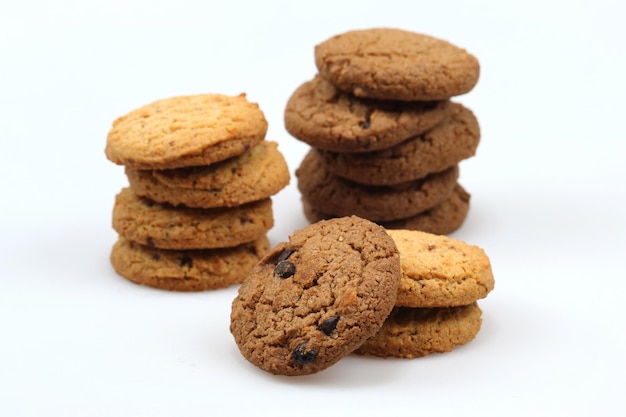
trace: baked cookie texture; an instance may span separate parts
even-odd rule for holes
[[[264,139],[267,129],[267,122],[258,104],[249,102],[244,94],[237,96],[229,96],[218,94],[202,94],[162,99],[141,107],[115,120],[107,138],[105,152],[108,159],[115,163],[134,169],[166,169],[209,164],[238,155]]]
[[[486,296],[493,290],[495,283],[490,261],[484,250],[477,246],[468,244],[460,240],[440,235],[435,235],[415,230],[386,230],[394,241],[400,253],[402,276],[399,286],[396,305],[410,307],[446,307],[470,304]]]
[[[178,251],[153,248],[130,241],[120,236],[118,240],[114,245],[110,257],[111,263],[118,274],[137,284],[173,291],[200,291],[224,288],[242,282],[246,275],[269,249],[269,240],[264,236],[254,241],[229,248]]]
[[[358,99],[351,95],[343,92],[317,74],[314,79],[305,83],[298,87],[287,102],[284,116],[285,128],[292,136],[318,149],[345,152],[369,152],[391,147],[409,138],[422,134],[442,122],[450,113],[450,104],[448,100],[406,103],[393,101]]]
[[[116,120],[108,135],[105,153],[113,163],[124,165],[129,183],[116,197],[112,215],[112,226],[119,236],[111,251],[110,260],[117,274],[135,283],[170,291],[199,291],[216,289],[239,283],[269,249],[267,234],[274,224],[271,198],[290,182],[290,173],[276,142],[266,141],[267,122],[259,106],[248,101],[244,94],[232,97],[218,94],[203,94],[163,99],[134,110]]]
[[[422,357],[435,353],[443,353],[452,351],[455,347],[465,344],[473,340],[480,330],[482,323],[482,311],[476,302],[468,305],[443,308],[417,308],[395,307],[377,334],[366,341],[355,352],[356,354],[377,356],[386,358],[393,357],[410,359]]]
[[[433,208],[420,213],[412,217],[385,222],[376,222],[387,229],[400,229],[417,230],[438,235],[444,235],[449,234],[461,227],[467,215],[469,208],[470,195],[464,189],[460,184],[457,184],[448,198]],[[317,209],[311,205],[305,197],[302,197],[303,210],[306,218],[309,222],[314,223],[321,220],[339,217],[338,215],[327,213]]]
[[[393,241],[382,227],[362,218],[352,216],[321,221],[294,232],[287,242],[278,243],[253,269],[242,284],[232,304],[230,330],[243,356],[253,364],[270,373],[284,375],[305,375],[322,371],[353,351],[378,331],[395,304],[400,276],[400,263],[397,249]]]
[[[274,225],[272,202],[270,198],[231,208],[200,209],[184,207],[175,207],[167,203],[162,204],[137,195],[127,186],[116,197],[113,211],[112,226],[120,235],[136,243],[162,249],[205,249],[230,247],[252,241],[267,233]]]
[[[290,182],[290,175],[287,163],[277,147],[277,142],[263,141],[250,150],[236,157],[210,165],[169,170],[135,170],[127,167],[125,171],[133,192],[158,202],[200,208],[233,207],[274,196]]]
[[[313,79],[297,87],[286,103],[283,122],[291,136],[312,147],[295,170],[305,217],[310,221],[354,214],[376,222],[386,228],[419,230],[446,235],[461,227],[469,213],[470,196],[458,183],[459,164],[476,154],[481,137],[478,121],[473,112],[459,103],[450,101],[453,97],[470,92],[478,81],[480,69],[478,60],[465,50],[446,41],[422,34],[394,28],[373,28],[346,32],[332,37],[315,46],[314,55],[318,72]]]
[[[303,197],[307,199],[313,207],[323,209],[338,216],[347,216],[352,214],[378,222],[382,222],[408,218],[432,208],[443,202],[452,192],[457,182],[458,174],[458,166],[453,166],[440,173],[433,173],[422,179],[394,186],[368,187],[356,184],[333,175],[326,171],[319,155],[310,150],[295,173],[298,180],[298,187]]]
[[[480,69],[478,60],[466,51],[448,42],[426,35],[393,28],[375,28],[351,31],[337,35],[323,42],[315,47],[315,62],[320,74],[340,89],[356,96],[385,100],[423,101],[444,99],[469,92],[477,83]]]

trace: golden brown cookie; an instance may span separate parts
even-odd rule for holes
[[[264,236],[254,241],[230,248],[180,251],[153,248],[130,241],[120,236],[118,240],[114,245],[111,253],[110,260],[116,272],[123,277],[135,283],[161,289],[175,291],[199,291],[223,288],[242,282],[245,277],[254,266],[269,250],[269,240]]]
[[[385,28],[368,29],[351,31],[332,37],[315,47],[315,61],[320,74],[340,89],[356,96],[386,100],[422,101],[441,100],[469,92],[477,83],[479,76],[479,61],[466,51],[445,41],[429,36],[399,29]]]
[[[253,269],[242,284],[232,305],[230,330],[243,356],[253,364],[270,373],[284,375],[303,375],[318,372],[329,367],[351,352],[376,333],[393,307],[397,291],[400,267],[396,246],[383,228],[369,221],[354,216],[319,222],[294,232],[287,242],[280,243]]]
[[[359,185],[331,174],[325,169],[320,157],[314,150],[310,150],[305,157],[296,171],[296,176],[298,180],[298,188],[303,196],[313,207],[338,216],[356,215],[377,222],[384,222],[412,217],[441,203],[451,194],[456,184],[458,176],[458,167],[454,166],[440,173],[433,173],[422,179],[395,186],[382,186],[378,187]]]
[[[414,358],[423,357],[433,353],[443,353],[451,351],[456,347],[467,343],[473,340],[480,330],[482,323],[482,312],[476,302],[466,306],[431,308],[417,308],[395,307],[377,334],[365,342],[355,353],[365,355],[372,355],[381,357]]]
[[[135,169],[167,169],[208,164],[223,160],[240,154],[264,139],[267,129],[267,122],[258,105],[247,100],[245,94],[233,97],[217,94],[201,94],[203,95],[182,96],[159,100],[139,108],[115,120],[107,138],[105,153],[112,162]]]
[[[469,209],[470,195],[458,183],[448,198],[436,206],[412,217],[388,222],[378,222],[378,224],[388,229],[400,229],[417,230],[429,233],[443,235],[451,233],[461,227],[467,216]],[[309,222],[314,223],[323,219],[328,219],[338,217],[337,215],[329,214],[315,208],[302,196],[303,211],[306,218]]]
[[[414,136],[424,133],[443,121],[449,113],[449,101],[421,102],[405,102],[358,99],[339,90],[319,75],[312,80],[305,83],[295,90],[287,103],[284,115],[285,128],[291,135],[315,148],[341,152],[367,152],[388,148]]]
[[[275,142],[263,141],[250,150],[236,157],[207,166],[175,169],[171,170],[134,170],[127,167],[126,172],[132,190],[137,194],[157,202],[201,208],[232,207],[267,198],[279,192],[289,183],[290,176],[287,164],[283,156],[278,150]]]
[[[175,207],[166,203],[161,204],[136,195],[129,188],[125,188],[116,196],[112,219],[112,226],[119,234],[130,240],[141,244],[163,249],[205,249],[230,247],[255,240],[265,235],[273,226],[272,202],[270,198],[230,208],[199,209],[182,206]]]
[[[450,116],[442,123],[425,133],[390,148],[375,152],[359,153],[343,153],[324,151],[320,152],[326,169],[334,174],[361,184],[374,185],[393,185],[421,178],[433,172],[439,172],[474,155],[478,146],[480,138],[480,131],[478,122],[472,112],[460,104],[453,103]]]
[[[400,252],[402,275],[395,306],[416,307],[443,307],[467,305],[487,296],[493,289],[495,283],[490,261],[483,249],[453,238],[412,230],[387,230],[388,234],[392,237]]]

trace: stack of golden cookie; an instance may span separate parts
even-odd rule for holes
[[[216,94],[202,94],[163,99],[134,110],[115,120],[107,138],[105,153],[110,161],[123,166],[130,184],[116,196],[112,224],[119,237],[112,249],[110,260],[117,273],[135,283],[173,291],[199,291],[226,287],[241,282],[249,271],[269,250],[267,233],[274,225],[271,197],[289,184],[290,177],[287,165],[275,142],[266,141],[267,122],[258,105],[248,101],[245,95],[231,96]]]
[[[287,102],[284,117],[285,127],[292,136],[308,144],[311,148],[296,171],[299,188],[306,217],[311,222],[336,217],[355,215],[371,220],[389,229],[407,229],[447,235],[461,226],[468,213],[470,196],[458,182],[460,162],[474,155],[480,139],[479,124],[471,111],[450,98],[469,92],[479,80],[479,63],[474,56],[448,42],[428,36],[396,29],[377,28],[352,31],[333,37],[315,47],[315,61],[319,72],[314,78],[297,88]]]

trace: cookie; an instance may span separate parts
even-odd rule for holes
[[[411,230],[387,230],[388,234],[392,237],[400,252],[402,272],[402,276],[398,290],[396,306],[413,307],[445,307],[467,305],[487,296],[489,292],[493,290],[495,282],[489,258],[482,248],[453,238]]]
[[[406,102],[360,99],[342,92],[320,76],[316,76],[313,80],[306,82],[296,89],[288,101],[284,113],[285,128],[291,135],[315,148],[340,152],[368,152],[388,148],[416,135],[426,132],[443,121],[449,113],[450,107],[449,101],[417,102]]]
[[[203,250],[188,250],[184,251],[159,249],[146,246],[130,241],[120,236],[118,240],[114,245],[110,257],[111,264],[119,275],[135,283],[161,289],[173,291],[199,291],[223,288],[242,282],[248,273],[269,250],[269,242],[266,235],[254,241],[230,248]]]
[[[436,206],[412,217],[388,222],[377,222],[387,229],[400,229],[417,230],[429,233],[443,235],[451,233],[461,227],[467,216],[469,208],[470,195],[465,191],[461,185],[457,184],[453,191],[448,198]],[[335,218],[339,216],[326,213],[315,208],[304,198],[302,198],[303,209],[306,219],[312,223],[325,219]]]
[[[236,157],[207,166],[175,169],[171,170],[134,170],[126,167],[126,173],[132,190],[137,194],[157,202],[198,208],[233,207],[267,198],[279,192],[289,183],[290,175],[287,164],[283,156],[278,150],[275,142],[263,141],[250,150]]]
[[[425,133],[390,148],[375,152],[361,153],[341,153],[325,151],[320,152],[326,169],[334,174],[361,184],[374,185],[388,185],[397,184],[421,178],[433,172],[439,172],[474,155],[478,146],[480,138],[480,131],[478,122],[472,112],[460,104],[453,103],[450,116],[442,123]]]
[[[112,220],[113,229],[129,240],[148,246],[164,249],[205,249],[230,247],[254,240],[266,234],[274,225],[271,199],[266,199],[230,208],[198,209],[181,206],[175,207],[166,203],[161,204],[136,195],[128,188],[124,188],[115,198]]]
[[[315,47],[315,62],[320,74],[341,90],[359,97],[388,100],[422,101],[441,100],[469,92],[477,83],[479,76],[479,61],[466,51],[446,41],[422,34],[391,28],[374,28],[370,29],[350,31],[330,38]]]
[[[315,373],[327,368],[357,348],[367,339],[376,333],[393,307],[397,293],[400,266],[396,246],[383,228],[369,221],[353,216],[319,222],[294,232],[287,242],[281,242],[253,269],[242,284],[232,305],[230,330],[243,356],[253,364],[270,373],[284,375],[302,375]]]
[[[395,307],[377,334],[365,342],[355,353],[365,355],[372,355],[382,357],[392,357],[412,359],[426,356],[433,353],[443,353],[452,351],[455,347],[465,344],[473,340],[480,330],[482,323],[482,311],[476,302],[465,306],[434,308],[417,308]]]
[[[424,178],[395,186],[384,186],[378,187],[359,185],[331,174],[325,168],[320,156],[314,150],[310,150],[305,157],[295,172],[298,182],[297,186],[303,196],[314,207],[339,216],[356,215],[377,222],[383,222],[412,217],[441,203],[450,195],[456,184],[458,176],[458,167],[454,166],[442,172],[430,174]]]
[[[159,100],[132,111],[114,121],[107,138],[105,153],[108,159],[115,163],[134,169],[166,169],[209,164],[229,158],[240,154],[264,139],[267,129],[267,122],[258,105],[247,100],[245,94],[233,97],[217,94],[201,94],[203,95],[182,96]]]

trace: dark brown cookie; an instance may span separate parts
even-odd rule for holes
[[[360,97],[388,100],[440,100],[469,92],[477,83],[479,76],[479,64],[477,59],[466,51],[447,42],[430,36],[397,29],[385,28],[370,29],[350,31],[333,37],[315,47],[315,61],[321,75],[342,90]]]
[[[393,147],[376,152],[360,153],[343,153],[324,151],[320,152],[326,169],[334,174],[361,184],[374,185],[388,185],[397,184],[421,178],[433,172],[439,172],[474,155],[478,146],[480,138],[480,131],[478,122],[472,112],[460,104],[453,103],[451,114],[444,122],[423,134],[403,142]]]
[[[206,249],[230,247],[255,240],[268,232],[273,226],[272,202],[269,198],[239,206],[227,208],[199,209],[181,206],[175,207],[165,203],[161,204],[136,195],[129,188],[125,188],[116,196],[112,219],[112,226],[121,235],[134,242],[162,249]]]
[[[126,173],[132,190],[137,194],[157,202],[198,208],[233,207],[267,198],[279,192],[289,183],[290,177],[288,166],[283,156],[279,151],[275,142],[263,141],[258,145],[236,157],[206,166],[165,170],[135,170],[126,168]]]
[[[470,195],[458,184],[448,198],[436,206],[412,217],[388,222],[377,222],[387,229],[400,229],[417,230],[439,235],[445,235],[451,233],[461,227],[467,216],[469,209]],[[315,208],[303,197],[302,199],[303,209],[306,218],[312,223],[325,219],[335,218],[337,215],[329,214]]]
[[[356,215],[377,222],[385,222],[412,217],[441,203],[451,194],[456,184],[458,176],[458,166],[453,166],[442,172],[431,174],[422,179],[394,186],[382,186],[378,187],[359,185],[331,174],[325,168],[318,153],[311,149],[307,154],[296,171],[299,189],[302,195],[313,207],[338,216]]]
[[[290,375],[312,374],[327,368],[351,352],[376,333],[395,304],[399,275],[399,260],[397,250],[392,240],[383,228],[369,221],[354,216],[319,222],[293,233],[288,242],[279,243],[251,272],[241,286],[232,306],[230,330],[243,356],[253,364],[273,374]]]
[[[417,308],[395,307],[377,334],[365,342],[355,353],[372,355],[381,357],[416,358],[426,356],[432,353],[443,353],[451,351],[456,347],[467,343],[473,340],[480,330],[482,323],[482,312],[477,303],[455,307],[427,308]]]
[[[232,248],[178,251],[153,248],[136,243],[120,237],[112,249],[110,260],[116,272],[123,277],[135,283],[161,289],[173,291],[200,291],[224,288],[241,282],[247,274],[269,250],[269,240],[264,236],[256,240]]]
[[[284,117],[286,130],[294,137],[316,148],[340,152],[366,152],[388,148],[411,137],[424,133],[443,121],[449,112],[449,101],[419,102],[405,102],[359,99],[342,92],[321,77],[317,76],[313,80],[303,84],[292,94],[286,106]]]

